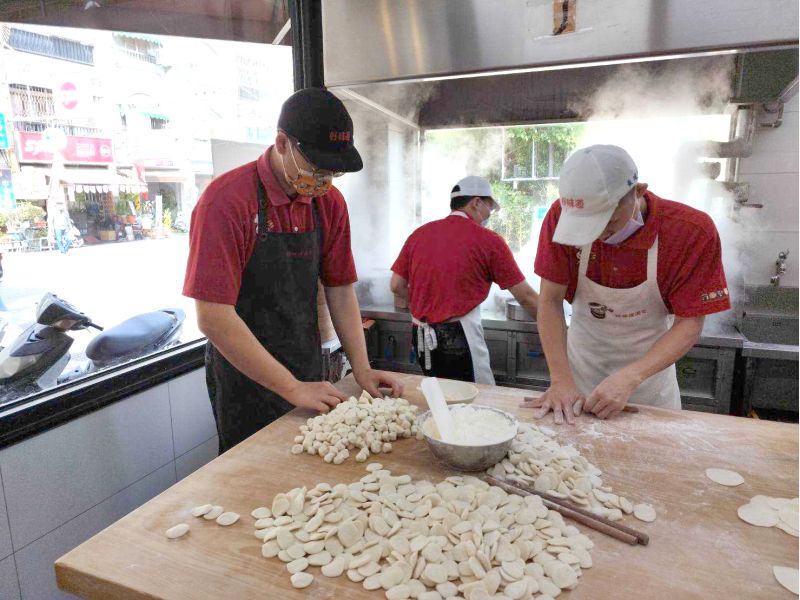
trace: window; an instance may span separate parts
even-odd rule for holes
[[[14,64],[14,74],[25,74],[0,85],[0,98],[10,97],[9,136],[16,143],[0,157],[0,168],[10,172],[16,205],[0,200],[0,251],[3,255],[3,280],[0,292],[0,321],[7,323],[0,345],[7,346],[35,320],[35,306],[48,291],[71,303],[106,330],[143,313],[178,307],[186,316],[171,343],[191,343],[203,337],[195,322],[194,301],[181,295],[188,250],[188,224],[194,207],[214,171],[210,140],[223,140],[225,151],[237,154],[227,165],[244,163],[242,148],[252,152],[251,138],[267,144],[274,133],[281,104],[293,91],[292,47],[183,37],[123,35],[85,29],[41,26],[35,34],[19,33],[12,48],[0,45],[0,64]],[[114,361],[93,363],[85,355],[86,346],[99,334],[92,329],[64,333],[74,341],[55,381],[47,382],[46,389],[84,376],[91,371],[115,366]],[[91,110],[73,117],[60,106],[66,99],[52,89],[65,73],[64,55],[76,56],[87,51],[93,60],[69,67],[77,92],[92,100]],[[63,207],[68,212],[71,241],[65,257],[58,254],[55,217]],[[0,382],[0,405],[38,391],[35,385],[26,386]],[[51,127],[61,131],[63,165],[54,162],[53,146],[41,135]],[[243,84],[230,67],[241,62],[258,87],[249,88],[247,99],[239,100]],[[170,57],[170,69],[162,68],[154,61],[162,50]],[[257,78],[251,72],[269,64],[269,69]],[[72,37],[94,42],[90,48]],[[56,181],[57,194],[51,194],[50,182]],[[132,68],[131,59],[148,64]],[[239,111],[239,104],[249,105],[250,111]],[[19,51],[23,45],[38,52]]]
[[[558,178],[561,166],[574,146],[574,137],[571,133],[574,127],[563,125],[561,126],[536,126],[503,128],[504,138],[502,180],[509,181],[554,180]]]
[[[9,84],[9,91],[14,117],[51,117],[55,113],[53,92],[52,89],[48,88],[18,84]]]

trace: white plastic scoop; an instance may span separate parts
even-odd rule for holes
[[[452,440],[453,422],[452,417],[450,413],[441,387],[437,378],[432,377],[423,379],[420,386],[423,393],[424,394],[439,433],[440,440],[447,443]]]

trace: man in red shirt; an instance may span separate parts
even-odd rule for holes
[[[308,88],[292,95],[282,106],[275,143],[258,159],[213,179],[193,211],[190,233],[190,250],[183,293],[196,300],[198,327],[207,336],[206,377],[222,453],[296,406],[326,412],[346,397],[328,382],[321,382],[321,348],[317,317],[318,280],[322,280],[335,329],[350,360],[357,383],[374,396],[379,395],[378,386],[385,385],[397,396],[403,389],[392,375],[369,368],[359,308],[352,285],[357,279],[350,244],[349,221],[344,197],[332,184],[333,176],[362,169],[362,159],[353,144],[353,123],[343,104],[329,91]]]
[[[704,213],[677,202],[659,198],[638,181],[637,167],[626,151],[616,146],[596,145],[575,151],[563,165],[559,183],[560,198],[549,211],[543,223],[534,270],[542,277],[539,330],[552,381],[544,396],[531,403],[538,419],[552,409],[557,423],[570,422],[583,410],[604,419],[619,412],[629,402],[679,409],[681,404],[674,363],[695,344],[702,330],[705,315],[730,309],[730,301],[721,259],[720,239],[712,220]],[[572,317],[567,331],[563,310],[564,299],[572,304]]]
[[[536,315],[537,294],[527,283],[508,246],[500,235],[484,227],[496,205],[489,182],[478,176],[469,176],[459,181],[451,192],[451,212],[448,217],[421,226],[408,238],[392,268],[391,288],[394,293],[408,298],[413,322],[413,342],[421,368],[426,375],[492,384],[494,380],[481,324],[480,305],[488,295],[492,281],[510,292],[530,314]]]

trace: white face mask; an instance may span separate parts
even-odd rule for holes
[[[644,226],[644,222],[638,201],[634,202],[634,209],[631,217],[625,225],[619,230],[604,240],[603,243],[610,245],[616,245],[620,244],[637,232],[640,228]]]
[[[488,227],[492,212],[490,208],[488,216],[480,222],[481,226],[484,227]],[[485,204],[485,201],[481,201],[482,204]]]

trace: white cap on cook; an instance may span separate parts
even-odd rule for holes
[[[486,197],[490,198],[495,208],[499,208],[497,202],[493,199],[491,185],[485,178],[478,176],[467,176],[458,181],[451,192],[451,198],[461,197],[465,196],[470,197]]]
[[[565,162],[561,169],[559,184],[559,199],[561,206],[561,214],[554,233],[553,239],[556,243],[573,246],[583,246],[591,243],[599,237],[608,223],[621,198],[627,194],[638,182],[638,170],[632,158],[623,148],[612,145],[595,145],[576,150]]]

